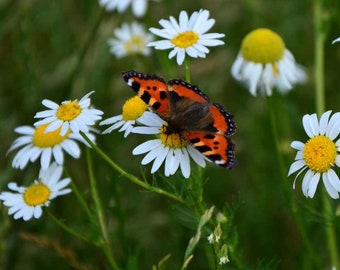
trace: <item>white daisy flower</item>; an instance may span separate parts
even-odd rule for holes
[[[190,174],[190,162],[189,155],[200,167],[205,167],[206,163],[205,164],[206,158],[202,154],[181,137],[181,135],[176,133],[169,134],[166,132],[167,128],[167,123],[154,113],[152,116],[149,114],[145,114],[139,118],[139,122],[146,126],[134,127],[132,130],[133,133],[146,134],[158,134],[160,138],[147,141],[134,148],[132,154],[137,155],[147,153],[140,164],[144,165],[153,162],[151,173],[155,173],[159,169],[163,162],[165,162],[164,172],[166,176],[174,175],[180,166],[182,174],[185,178],[189,178]]]
[[[150,28],[149,30],[154,34],[165,39],[163,40],[151,42],[147,46],[152,46],[156,49],[163,50],[172,49],[169,54],[169,59],[170,59],[177,55],[176,59],[179,66],[183,63],[186,54],[191,57],[195,58],[199,57],[203,59],[210,50],[206,47],[222,45],[225,43],[218,39],[226,36],[224,34],[216,33],[207,33],[215,23],[215,19],[209,19],[209,11],[201,9],[202,10],[194,12],[189,19],[186,11],[181,11],[179,15],[179,21],[178,23],[174,17],[170,16],[168,20],[161,19],[159,23],[164,29]]]
[[[340,42],[340,37],[332,41],[332,45],[333,44],[337,42]]]
[[[325,187],[329,195],[334,199],[339,198],[340,186],[340,181],[338,176],[332,168],[335,166],[340,166],[340,157],[339,153],[340,149],[340,139],[334,140],[339,136],[340,130],[340,113],[334,113],[330,119],[331,111],[326,111],[321,117],[319,122],[316,114],[305,115],[302,120],[303,126],[307,134],[310,139],[305,143],[298,141],[294,141],[291,143],[291,147],[297,150],[295,161],[290,167],[288,174],[288,176],[298,171],[299,171],[294,181],[293,187],[295,190],[295,182],[297,177],[303,172],[305,173],[302,183],[302,188],[303,194],[307,197],[313,198],[317,188],[320,178],[322,178]]]
[[[87,143],[79,133],[75,133],[67,132],[64,136],[60,135],[60,131],[61,127],[54,131],[46,133],[45,131],[48,124],[45,124],[35,128],[28,126],[21,126],[16,128],[15,132],[22,135],[22,136],[16,139],[11,146],[8,152],[10,152],[21,147],[21,148],[14,157],[12,164],[14,168],[24,169],[28,162],[35,162],[40,156],[40,161],[42,169],[47,169],[50,163],[52,158],[61,166],[64,162],[64,157],[63,150],[74,158],[80,158],[80,149],[75,140],[79,141],[89,146]],[[92,141],[94,142],[95,138],[91,133],[84,134]]]
[[[99,110],[91,108],[91,101],[89,96],[95,92],[93,90],[87,94],[79,101],[76,100],[72,101],[63,101],[60,105],[50,100],[44,99],[41,103],[49,109],[47,110],[36,113],[35,118],[44,118],[38,121],[33,125],[37,127],[43,125],[48,124],[44,132],[51,132],[61,127],[60,133],[62,137],[67,133],[70,128],[73,133],[78,133],[81,131],[85,133],[89,131],[89,127],[93,126],[97,120],[101,120],[103,112]]]
[[[108,12],[115,10],[116,10],[120,13],[122,13],[126,11],[129,5],[131,5],[133,14],[137,17],[141,17],[145,15],[147,8],[148,4],[148,0],[99,0],[99,2],[100,6],[104,7]]]
[[[292,89],[295,84],[305,82],[307,78],[306,74],[303,68],[295,62],[294,56],[292,54],[289,50],[285,48],[285,44],[280,36],[271,30],[263,28],[259,28],[246,35],[242,42],[241,49],[231,69],[231,73],[235,79],[245,84],[249,89],[250,93],[255,97],[258,89],[263,94],[268,96],[272,95],[272,89],[277,88],[280,92],[285,93]]]
[[[70,178],[65,178],[60,180],[62,173],[62,167],[53,162],[46,170],[41,169],[39,175],[38,180],[35,180],[33,184],[28,187],[19,187],[16,183],[12,182],[8,184],[8,188],[15,192],[9,192],[5,191],[0,193],[0,200],[2,200],[4,205],[9,207],[8,212],[9,215],[13,215],[14,219],[19,219],[21,218],[26,221],[32,218],[40,218],[42,214],[42,206],[49,206],[50,201],[56,197],[70,193],[71,189],[65,187],[71,182]]]
[[[151,49],[146,44],[154,40],[153,35],[147,33],[143,25],[133,21],[130,25],[128,23],[124,23],[121,28],[118,28],[113,31],[115,38],[111,38],[107,41],[110,47],[110,52],[118,58],[121,58],[129,55],[133,55],[140,54],[146,56],[151,55]]]
[[[131,133],[134,126],[138,124],[138,121],[141,116],[145,114],[150,114],[150,117],[155,114],[148,111],[148,107],[143,100],[136,95],[125,102],[122,108],[122,114],[104,120],[99,123],[99,125],[113,125],[108,128],[101,133],[105,134],[110,133],[114,130],[119,129],[118,131],[120,132],[124,131],[124,137],[127,137]]]

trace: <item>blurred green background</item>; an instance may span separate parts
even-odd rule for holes
[[[214,205],[218,208],[238,206],[233,223],[238,241],[237,252],[249,269],[317,269],[308,254],[292,216],[279,173],[266,98],[252,97],[246,89],[231,77],[230,68],[237,55],[243,36],[257,27],[267,27],[280,34],[298,62],[305,67],[309,77],[308,84],[296,87],[286,96],[274,94],[272,98],[278,123],[281,150],[287,171],[294,158],[294,151],[289,147],[292,140],[307,140],[301,123],[302,115],[315,112],[313,68],[314,54],[313,1],[305,0],[246,0],[150,1],[147,15],[139,21],[150,27],[159,27],[158,20],[173,15],[176,19],[181,10],[186,10],[189,14],[201,8],[208,9],[216,22],[211,32],[225,33],[225,45],[212,48],[206,59],[194,59],[190,61],[192,83],[198,85],[213,101],[217,101],[233,114],[238,128],[234,138],[239,165],[229,172],[210,164],[202,171],[205,178],[204,195],[207,206]],[[23,171],[12,169],[11,164],[14,153],[5,154],[16,137],[14,127],[34,124],[33,114],[44,109],[40,102],[45,98],[60,102],[67,99],[78,99],[91,90],[97,91],[91,97],[93,104],[105,113],[104,118],[119,114],[124,101],[134,95],[122,79],[120,73],[132,69],[142,72],[155,73],[165,78],[184,78],[184,68],[176,66],[175,60],[167,60],[168,51],[154,51],[151,57],[131,56],[118,60],[110,54],[107,39],[111,37],[114,29],[123,23],[135,20],[130,8],[123,14],[103,12],[97,1],[43,1],[39,0],[11,1],[0,0],[0,191],[6,189],[7,182],[14,181],[27,186],[38,174],[38,164],[29,164]],[[149,269],[167,254],[171,254],[169,269],[178,269],[182,262],[186,245],[195,231],[188,216],[171,201],[164,197],[146,192],[111,170],[98,156],[94,154],[95,172],[99,180],[99,189],[112,235],[115,255],[122,269]],[[40,220],[15,221],[7,213],[7,208],[0,205],[0,269],[106,269],[104,256],[98,248],[69,236],[48,218],[47,212]],[[330,8],[323,13],[327,21],[327,39],[325,45],[325,77],[327,110],[339,111],[340,91],[339,85],[340,44],[331,45],[331,41],[340,36],[340,2],[336,0],[325,2]],[[321,184],[313,199],[306,199],[301,193],[301,179],[298,179],[296,190],[289,189],[289,193],[297,203],[299,213],[306,222],[307,234],[326,269],[331,269],[324,236],[325,218],[321,212]],[[96,144],[126,170],[139,176],[144,173],[151,182],[150,166],[140,167],[141,156],[131,156],[132,149],[149,137],[133,136],[124,139],[122,133],[114,132],[108,135],[98,136]],[[91,229],[74,196],[69,195],[52,202],[50,209],[55,215],[81,232],[88,234]],[[67,156],[66,165],[72,178],[91,204],[84,148],[81,159],[74,160]],[[199,247],[188,269],[207,269],[207,261],[203,248]],[[231,262],[224,269],[243,269]],[[190,180],[172,177],[168,181],[180,182]],[[339,234],[339,219],[334,219],[336,230]],[[292,186],[294,178],[287,178],[288,186]],[[338,201],[332,201],[335,208],[340,206]]]

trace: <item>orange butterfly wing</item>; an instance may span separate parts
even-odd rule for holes
[[[122,72],[122,75],[128,86],[130,86],[133,90],[149,107],[160,115],[164,115],[168,114],[169,108],[169,104],[168,89],[167,85],[163,79],[155,75],[151,74],[146,74],[140,73],[133,71]]]
[[[190,143],[200,152],[217,165],[225,168],[232,169],[236,165],[236,161],[234,152],[234,144],[231,139],[222,135],[218,134],[207,133],[201,132],[189,132],[186,136]]]
[[[210,104],[209,98],[196,86],[179,79],[171,80],[167,83],[161,78],[156,75],[140,73],[133,71],[122,72],[124,80],[149,107],[167,121],[169,126],[169,131],[179,133],[200,152],[217,165],[230,169],[234,167],[236,163],[234,145],[229,136],[235,133],[236,128],[232,115],[227,112],[222,106],[216,103]]]

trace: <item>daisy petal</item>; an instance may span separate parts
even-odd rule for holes
[[[165,147],[164,147],[160,154],[158,155],[154,161],[154,162],[151,169],[151,173],[155,173],[160,167],[163,162],[166,158],[169,152],[169,148]]]
[[[161,144],[160,140],[156,139],[148,141],[147,141],[138,146],[134,148],[132,153],[133,155],[137,155],[142,154],[148,152],[157,147]]]
[[[315,173],[311,179],[308,187],[307,188],[307,197],[313,198],[318,184],[320,179],[320,173]]]
[[[327,125],[328,127],[329,117],[331,113],[330,109],[329,111],[325,112],[321,117],[319,123],[319,131],[320,135],[324,135],[326,133]]]
[[[305,161],[303,160],[298,160],[296,161],[291,165],[289,169],[288,176],[289,176],[302,168],[306,165]]]
[[[334,187],[337,192],[340,192],[340,181],[338,175],[334,172],[335,171],[331,169],[329,170],[324,174],[328,176],[327,177],[332,186]]]
[[[334,199],[338,199],[339,197],[338,191],[336,189],[332,184],[331,179],[330,179],[328,174],[326,173],[324,173],[323,176],[323,182],[326,189],[330,197]]]

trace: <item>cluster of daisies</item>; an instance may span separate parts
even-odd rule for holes
[[[78,142],[89,146],[81,133],[94,143],[96,130],[93,127],[96,122],[101,119],[103,112],[97,109],[91,108],[91,101],[89,97],[94,91],[87,93],[81,100],[69,100],[58,104],[50,100],[43,100],[42,103],[47,109],[36,114],[34,118],[39,119],[33,126],[21,126],[16,128],[15,132],[21,135],[13,143],[9,150],[9,152],[20,148],[13,158],[12,167],[19,169],[24,169],[29,162],[34,162],[40,159],[41,168],[38,176],[29,187],[18,186],[15,182],[8,183],[8,188],[12,191],[4,191],[0,193],[0,199],[5,206],[9,207],[8,213],[16,219],[28,220],[32,218],[39,218],[42,214],[42,206],[48,206],[51,200],[61,195],[70,193],[71,189],[67,188],[70,182],[70,178],[65,178],[61,179],[62,175],[64,160],[64,152],[75,158],[79,158],[81,152]]]
[[[119,58],[131,55],[138,55],[149,56],[151,52],[150,46],[158,50],[170,50],[168,57],[170,59],[176,57],[176,61],[178,65],[182,65],[186,56],[194,58],[205,58],[209,51],[208,47],[223,45],[225,42],[219,39],[226,37],[221,33],[208,33],[215,23],[215,19],[209,18],[209,11],[203,9],[194,12],[189,16],[186,11],[180,11],[178,20],[171,15],[168,20],[164,19],[159,20],[160,28],[151,27],[148,32],[143,24],[136,22],[129,23],[124,23],[121,27],[114,30],[114,38],[109,39],[110,52]],[[305,82],[307,77],[303,67],[296,63],[293,54],[287,49],[283,40],[277,33],[265,28],[262,28],[252,31],[243,38],[240,51],[231,69],[231,73],[234,78],[247,86],[251,94],[255,96],[259,93],[268,96],[272,95],[272,90],[275,88],[282,93],[286,93],[293,89],[294,85]],[[149,0],[99,0],[100,5],[108,11],[112,11],[116,10],[120,13],[126,11],[131,4],[133,13],[137,17],[141,17],[145,15]],[[164,38],[158,41],[154,41],[155,36]]]
[[[16,219],[22,218],[26,220],[40,217],[42,213],[42,206],[47,206],[53,198],[72,192],[67,187],[71,180],[67,178],[61,179],[65,152],[74,158],[79,158],[81,153],[78,142],[89,146],[84,137],[94,143],[96,131],[93,126],[102,118],[103,111],[92,108],[90,97],[92,91],[79,100],[65,101],[60,104],[44,99],[42,103],[47,109],[34,115],[39,120],[32,126],[20,126],[14,130],[21,136],[14,141],[8,152],[19,150],[13,158],[12,167],[23,170],[29,162],[35,162],[40,158],[41,168],[37,179],[29,187],[22,187],[10,182],[7,187],[12,191],[4,191],[0,193],[0,199],[9,209],[8,213]],[[153,42],[153,35],[147,33],[144,27],[135,22],[130,25],[126,24],[114,31],[116,38],[108,40],[112,51],[118,58],[133,54],[150,55],[150,47],[161,50],[170,49],[169,59],[176,57],[176,61],[180,66],[187,56],[204,58],[209,52],[208,47],[223,45],[221,39],[226,35],[218,33],[207,33],[215,23],[214,19],[209,18],[209,11],[201,9],[189,15],[184,11],[180,12],[178,21],[171,15],[167,21],[163,19],[158,22],[163,28],[149,28],[151,33],[164,39]],[[231,73],[235,79],[245,84],[253,96],[259,93],[270,96],[274,88],[285,94],[296,84],[305,82],[306,76],[304,69],[296,63],[292,54],[286,47],[281,37],[271,30],[262,28],[251,32],[243,39],[240,51],[232,67]],[[172,175],[180,168],[184,177],[190,177],[190,156],[199,166],[204,167],[207,160],[202,154],[189,144],[176,136],[172,137],[164,133],[167,123],[156,114],[150,111],[141,99],[137,96],[124,103],[122,114],[102,121],[99,125],[112,125],[102,133],[109,133],[117,129],[124,132],[124,138],[131,133],[159,135],[157,138],[144,142],[133,150],[133,155],[146,154],[142,161],[143,165],[152,162],[151,174],[156,172],[164,162],[164,172],[166,176]],[[320,179],[322,179],[327,191],[332,198],[339,198],[340,181],[334,167],[340,167],[339,147],[340,113],[333,114],[329,111],[322,115],[319,122],[315,114],[303,116],[303,126],[310,139],[305,143],[294,141],[291,146],[297,150],[296,161],[290,166],[289,175],[299,171],[298,175],[305,172],[302,184],[303,193],[308,197],[313,197]],[[143,17],[147,8],[147,0],[100,0],[100,4],[109,11],[116,10],[123,13],[131,3],[133,13],[138,17]]]
[[[234,78],[245,85],[253,96],[259,95],[271,96],[274,88],[284,94],[292,90],[295,85],[305,83],[307,78],[304,68],[296,62],[294,56],[287,48],[282,38],[272,30],[264,28],[259,28],[248,33],[242,41],[241,48],[231,69],[231,73]],[[189,15],[184,11],[180,12],[178,21],[170,15],[169,20],[162,19],[158,22],[163,28],[159,29],[152,27],[148,30],[153,34],[164,39],[157,41],[150,40],[154,38],[141,28],[136,36],[133,31],[128,31],[127,25],[115,32],[118,39],[110,40],[111,50],[118,58],[132,53],[131,44],[138,40],[135,44],[133,52],[139,54],[150,55],[150,47],[160,50],[170,50],[169,59],[176,57],[177,64],[181,65],[187,56],[194,58],[200,57],[204,58],[209,51],[208,47],[221,45],[225,44],[220,39],[226,35],[218,33],[206,33],[214,26],[215,20],[210,18],[208,10],[199,10]],[[303,194],[307,197],[313,197],[320,179],[322,179],[328,193],[333,198],[339,198],[340,182],[338,176],[332,168],[340,164],[338,154],[340,143],[334,140],[338,138],[338,112],[330,118],[330,110],[321,116],[320,123],[316,120],[316,114],[303,116],[303,125],[310,139],[307,143],[293,141],[292,147],[297,150],[296,160],[289,169],[289,175],[299,171],[298,177],[302,172],[306,172],[302,182]],[[106,132],[119,128],[127,134],[132,131],[138,133],[159,134],[160,127],[164,125],[164,121],[148,111],[145,115],[139,115],[131,120],[120,116],[107,120],[106,124],[114,123]],[[148,152],[141,164],[146,164],[153,161],[152,172],[156,171],[167,155],[164,149],[164,142],[160,139],[146,142],[133,150],[134,155]],[[184,176],[188,176],[190,172],[186,162],[177,161],[184,157],[186,161],[188,154],[201,166],[205,166],[205,159],[189,145],[185,151],[177,152],[173,151],[172,155],[177,157],[167,163],[174,164],[172,168],[181,167]],[[166,175],[171,175],[176,171],[166,164],[165,171]],[[147,0],[134,2],[145,7]],[[133,121],[150,127],[134,127],[135,123]],[[340,37],[332,42],[334,43],[340,41]],[[116,1],[107,0],[106,3]],[[166,151],[172,151],[171,147]]]
[[[169,54],[170,59],[176,56],[177,63],[181,65],[184,61],[186,54],[191,57],[195,58],[199,57],[204,58],[209,51],[208,47],[222,45],[225,43],[218,38],[222,38],[226,35],[218,33],[212,33],[206,34],[215,23],[215,19],[209,18],[209,11],[201,9],[195,12],[189,17],[186,11],[180,11],[178,22],[172,15],[168,20],[160,19],[159,24],[164,28],[160,29],[151,27],[148,33],[144,25],[135,21],[130,24],[124,23],[118,28],[113,31],[114,37],[109,39],[108,43],[110,47],[110,52],[118,58],[121,58],[126,56],[139,54],[144,56],[148,56],[152,53],[150,47],[161,50],[172,49]],[[141,17],[145,15],[147,4],[147,0],[132,1],[100,0],[100,5],[104,7],[108,11],[116,10],[119,12],[124,12],[131,2],[133,12],[136,17]],[[154,35],[164,38],[164,40],[154,41]]]

